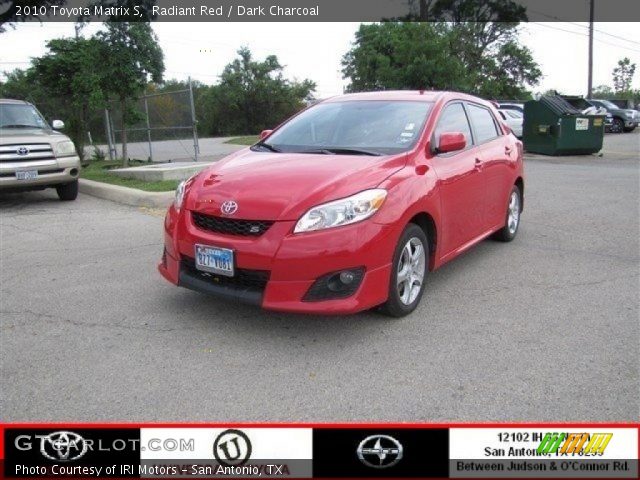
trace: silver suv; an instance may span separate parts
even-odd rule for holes
[[[18,100],[0,99],[0,191],[35,190],[53,187],[61,200],[75,200],[78,192],[78,178],[81,166],[74,144],[67,136],[55,130],[63,128],[64,124],[59,120],[54,120],[51,127],[31,103]]]

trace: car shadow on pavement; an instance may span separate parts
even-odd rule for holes
[[[62,203],[57,196],[55,190],[49,189],[50,190],[19,192],[0,192],[0,210],[9,208],[14,209],[22,209],[39,204],[45,204]]]
[[[168,286],[159,308],[171,314],[178,329],[201,330],[204,336],[211,334],[224,336],[229,340],[236,338],[246,342],[248,338],[288,342],[293,338],[302,342],[326,342],[341,341],[348,343],[365,339],[369,336],[392,331],[398,328],[413,328],[422,329],[432,313],[431,302],[435,301],[442,307],[450,298],[450,292],[458,289],[468,269],[478,269],[496,249],[504,248],[503,244],[489,240],[481,243],[437,271],[429,273],[426,293],[421,303],[413,313],[403,318],[390,317],[374,309],[350,315],[319,315],[286,313],[264,310],[258,307],[224,300],[185,289]],[[517,240],[511,244],[517,245]]]

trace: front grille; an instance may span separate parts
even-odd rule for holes
[[[233,277],[224,276],[209,272],[199,271],[195,266],[195,261],[192,257],[182,256],[181,263],[182,269],[191,276],[211,283],[215,285],[247,290],[263,291],[265,288],[270,276],[270,271],[264,270],[236,269]]]
[[[29,162],[55,159],[51,145],[42,143],[44,144],[18,144],[0,145],[0,162]]]
[[[235,219],[211,216],[192,211],[192,216],[194,224],[200,229],[213,232],[229,235],[242,236],[250,236],[257,237],[263,234],[273,225],[274,221]]]

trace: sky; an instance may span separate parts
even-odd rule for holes
[[[342,93],[347,81],[342,78],[340,61],[343,55],[350,49],[359,23],[182,23],[165,22],[152,24],[165,55],[166,79],[186,79],[190,76],[206,84],[215,84],[225,65],[232,61],[240,46],[248,46],[259,61],[273,53],[285,67],[285,77],[292,79],[310,78],[317,83],[316,97],[321,98]],[[552,88],[566,94],[585,95],[587,87],[588,24],[573,22],[531,23],[522,24],[519,35],[521,42],[530,48],[544,75],[540,85],[533,87],[533,92],[542,92]],[[612,85],[611,73],[618,60],[626,56],[639,65],[632,86],[640,89],[640,23],[596,23],[594,40],[594,86],[603,84]],[[30,58],[46,53],[45,43],[49,39],[74,36],[74,23],[20,23],[0,35],[0,72],[28,67]],[[90,24],[82,32],[87,37],[101,28],[101,24]]]

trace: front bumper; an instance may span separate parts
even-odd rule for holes
[[[0,162],[0,190],[25,190],[43,188],[68,183],[78,179],[81,167],[81,163],[78,156],[72,156],[53,159],[36,160],[28,162]],[[18,180],[16,177],[16,171],[27,171],[30,170],[37,170],[38,174],[38,178],[31,180]]]
[[[382,304],[387,300],[393,253],[400,233],[395,225],[380,225],[370,221],[328,230],[295,235],[291,233],[295,223],[291,221],[275,222],[261,237],[246,237],[220,234],[201,230],[192,223],[190,211],[180,214],[171,206],[165,219],[165,249],[158,269],[167,280],[174,284],[234,301],[258,305],[266,309],[302,313],[335,314],[355,313]],[[223,279],[210,278],[191,268],[196,244],[210,245],[234,250],[236,269],[244,275],[267,275],[263,282],[250,281],[228,285]],[[329,273],[364,266],[365,272],[357,289],[349,297],[315,301],[303,301],[304,296],[317,279]]]

